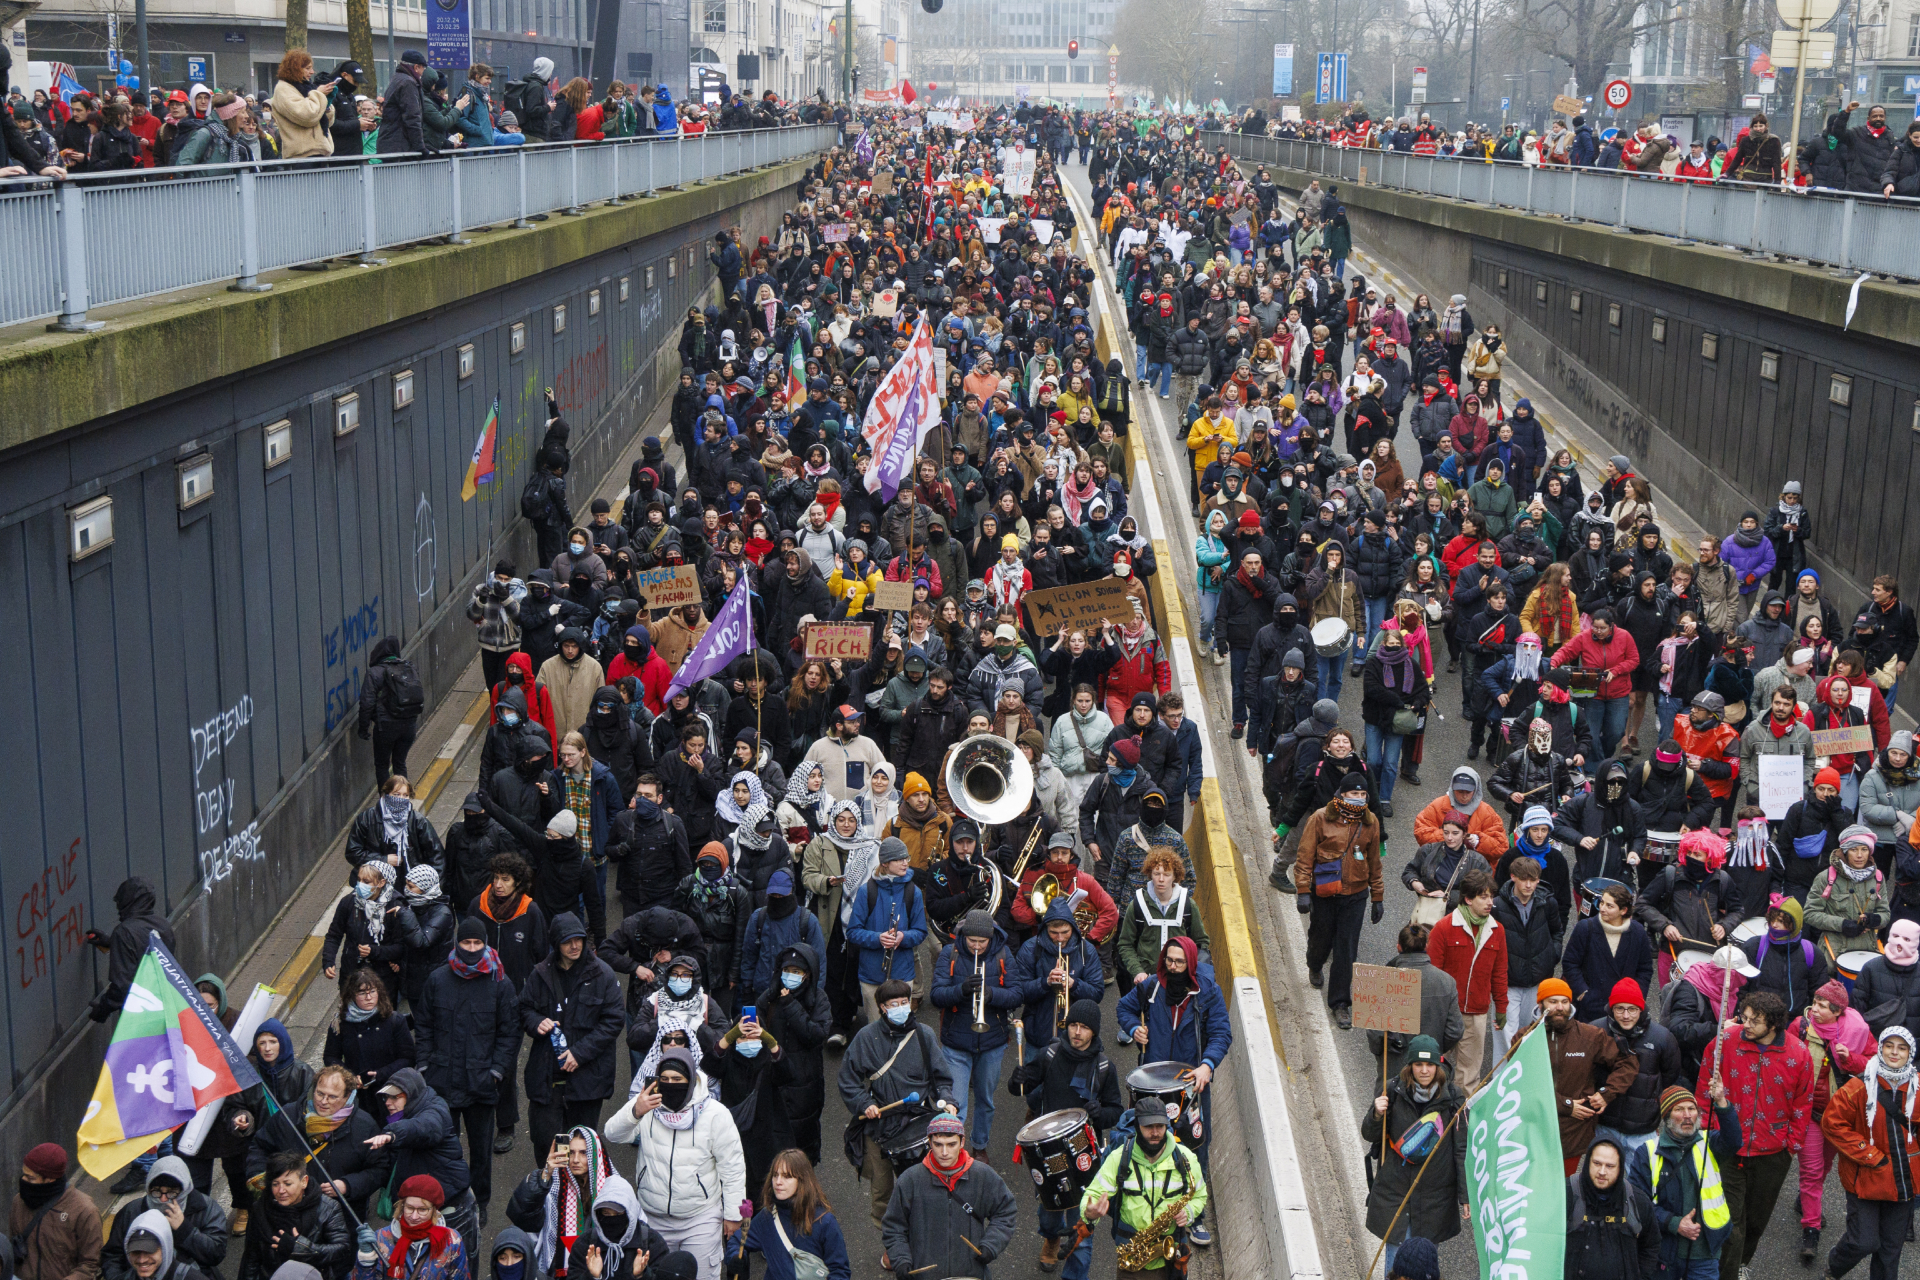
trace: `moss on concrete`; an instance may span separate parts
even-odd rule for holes
[[[387,265],[375,268],[345,267],[323,273],[279,272],[267,276],[274,288],[263,294],[230,293],[219,287],[196,291],[191,298],[103,310],[104,328],[80,335],[29,331],[0,350],[0,449],[6,450],[200,386],[490,292],[574,262],[593,258],[799,184],[808,162],[803,159],[612,207],[598,205],[581,217],[554,216],[530,229],[473,233],[472,243],[386,251]]]

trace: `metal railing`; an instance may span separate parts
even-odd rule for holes
[[[1361,185],[1372,186],[1606,225],[1616,230],[1658,234],[1686,243],[1705,242],[1807,261],[1852,273],[1869,272],[1909,279],[1920,277],[1920,201],[1820,191],[1786,191],[1777,186],[1728,182],[1702,183],[1615,170],[1578,169],[1330,146],[1326,144],[1234,133],[1209,133],[1208,146],[1225,145],[1232,157]]]
[[[620,200],[823,152],[837,141],[834,125],[813,125],[663,138],[450,151],[431,157],[343,157],[77,175],[62,182],[23,178],[0,186],[0,327],[53,315],[52,330],[75,333],[100,326],[86,317],[90,308],[228,280],[236,291],[265,291],[260,273],[350,255],[372,263],[380,249],[439,237],[461,244],[468,229],[505,224],[526,228],[530,216]]]

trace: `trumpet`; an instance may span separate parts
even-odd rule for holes
[[[1064,946],[1058,949],[1054,972],[1060,974],[1066,979],[1056,987],[1056,1009],[1055,1032],[1056,1036],[1063,1035],[1070,1008],[1071,972]]]
[[[971,1030],[977,1034],[987,1032],[985,984],[984,980],[974,994]],[[975,957],[976,976],[984,976],[982,965],[983,957]]]

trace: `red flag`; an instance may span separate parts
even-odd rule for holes
[[[901,98],[908,106],[915,102],[918,95],[909,81],[903,80],[901,86]]]

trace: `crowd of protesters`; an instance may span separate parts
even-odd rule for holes
[[[820,97],[784,103],[770,90],[752,100],[722,84],[711,102],[676,102],[668,86],[610,81],[603,92],[584,76],[559,81],[551,58],[537,57],[526,77],[505,82],[484,62],[455,73],[431,66],[419,50],[406,50],[383,87],[359,63],[349,59],[322,73],[304,48],[282,57],[270,92],[213,89],[201,82],[175,89],[122,87],[103,97],[85,90],[57,95],[6,85],[8,66],[0,62],[0,177],[45,176],[344,156],[435,155],[449,150],[701,134],[848,120],[848,112]]]

